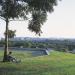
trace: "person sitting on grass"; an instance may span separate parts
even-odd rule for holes
[[[18,60],[11,55],[13,53],[11,52],[10,51],[7,57],[9,62],[16,62],[17,63],[22,61],[20,60]]]

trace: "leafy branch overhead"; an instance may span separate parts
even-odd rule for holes
[[[32,32],[36,32],[35,33],[40,35],[42,31],[41,32],[41,27],[46,20],[47,18],[47,12],[51,13],[52,11],[53,13],[54,7],[55,6],[57,5],[57,1],[59,0],[0,0],[0,8],[1,6],[0,11],[0,16],[6,20],[6,16],[7,18],[8,16],[9,20],[12,19],[21,19],[28,20],[28,15],[31,14],[32,18],[29,22],[28,29],[32,31]]]
[[[42,34],[41,27],[46,20],[47,18],[47,13],[42,11],[37,11],[36,13],[36,11],[32,13],[32,19],[29,23],[29,25],[28,29],[32,31],[32,32],[35,31],[36,33],[36,34],[40,35],[41,32]]]

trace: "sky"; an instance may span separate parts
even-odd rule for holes
[[[42,27],[42,32],[43,32],[40,37],[46,37],[47,39],[47,37],[50,38],[75,38],[75,0],[63,0],[59,2],[58,5],[59,6],[54,7],[54,12],[52,13],[48,13],[48,15],[46,23],[44,23],[44,25]],[[11,21],[9,24],[9,29],[16,30],[16,36],[19,37],[39,37],[38,35],[35,35],[35,33],[31,32],[27,29],[28,23],[27,21],[18,21],[14,22],[16,21]],[[5,30],[5,21],[4,21],[0,19],[0,38],[5,36],[3,35],[5,34],[3,34]]]

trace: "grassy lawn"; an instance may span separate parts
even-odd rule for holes
[[[33,57],[30,52],[28,52],[24,51],[26,52],[22,51],[24,52],[18,51],[14,51],[13,53],[13,57],[14,56],[17,58],[22,60],[22,62],[20,63],[4,63],[0,62],[0,75],[75,75],[75,54],[66,53],[54,51],[49,54],[51,55],[46,56],[48,55],[43,56]],[[3,54],[2,56],[3,52],[1,50],[0,53],[0,59],[1,61]]]

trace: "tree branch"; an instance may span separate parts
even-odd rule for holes
[[[22,19],[24,18],[20,19],[22,18],[18,19],[14,18],[16,19],[11,19],[8,21],[25,21],[26,19]],[[27,21],[28,20],[31,20],[33,18],[31,17],[27,17]]]
[[[8,20],[11,21],[26,21],[24,20]]]

